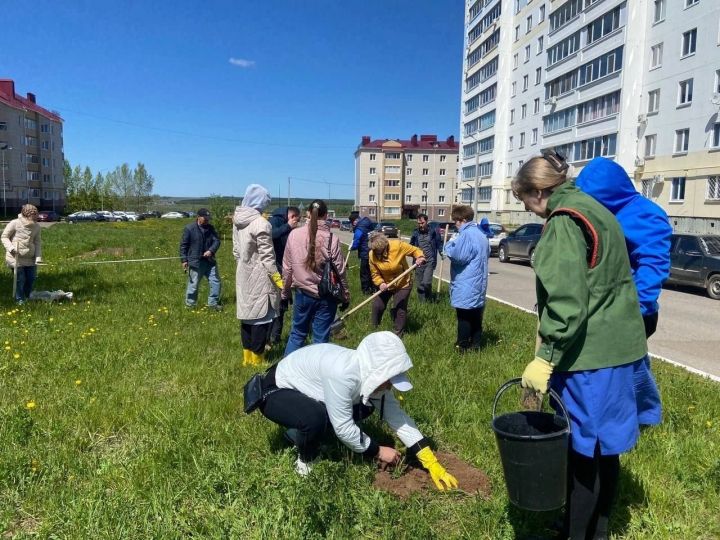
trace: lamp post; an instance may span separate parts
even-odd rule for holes
[[[0,150],[2,151],[2,171],[3,193],[4,217],[7,217],[6,191],[5,163],[5,150],[12,150],[12,147],[7,144],[8,143],[4,143],[0,146]]]

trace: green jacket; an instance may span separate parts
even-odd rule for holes
[[[613,215],[591,197],[579,191],[572,182],[567,182],[554,190],[548,201],[548,210],[551,214],[544,228],[542,237],[536,246],[534,268],[536,275],[540,345],[535,355],[552,363],[558,371],[577,371],[622,365],[641,359],[647,352],[647,344],[637,294],[633,281],[623,233]]]

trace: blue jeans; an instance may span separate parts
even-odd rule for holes
[[[330,334],[330,327],[335,317],[337,309],[337,301],[331,300],[314,298],[297,288],[294,301],[292,326],[284,354],[286,356],[303,346],[312,326],[312,343],[328,343]]]
[[[199,283],[202,277],[208,278],[209,287],[208,306],[215,306],[219,305],[221,289],[221,283],[217,264],[211,263],[203,259],[199,261],[199,266],[195,268],[188,267],[188,278],[185,302],[187,306],[195,306],[197,301]]]
[[[17,281],[15,297],[16,302],[27,300],[31,293],[37,274],[37,266],[33,265],[34,266],[17,266]]]

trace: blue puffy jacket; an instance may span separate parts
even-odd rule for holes
[[[639,193],[623,168],[614,161],[598,156],[586,165],[576,180],[577,187],[594,198],[614,214],[624,233],[634,280],[638,295],[643,316],[655,314],[658,310],[658,300],[663,282],[668,278],[670,266],[670,242],[672,231],[667,215],[662,208]]]
[[[354,250],[358,250],[358,256],[362,259],[369,259],[369,250],[368,237],[369,233],[375,229],[375,223],[367,217],[361,217],[356,224],[353,237],[353,241],[350,248],[350,251]]]
[[[485,217],[483,217],[480,222],[479,226],[481,230],[485,235],[488,238],[493,238],[494,234],[490,227],[488,219]]]
[[[467,309],[472,309],[484,306],[487,288],[488,272],[489,241],[476,222],[467,222],[460,227],[458,235],[445,244],[445,254],[451,259],[451,280],[450,289],[451,305],[456,308]]]

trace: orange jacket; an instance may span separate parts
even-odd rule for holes
[[[371,249],[369,256],[369,265],[373,282],[377,287],[384,283],[389,283],[400,274],[409,268],[406,258],[408,255],[414,258],[425,257],[422,250],[398,239],[389,239],[389,248],[386,260],[378,260]],[[391,287],[395,290],[410,287],[412,283],[412,278],[410,273]]]

